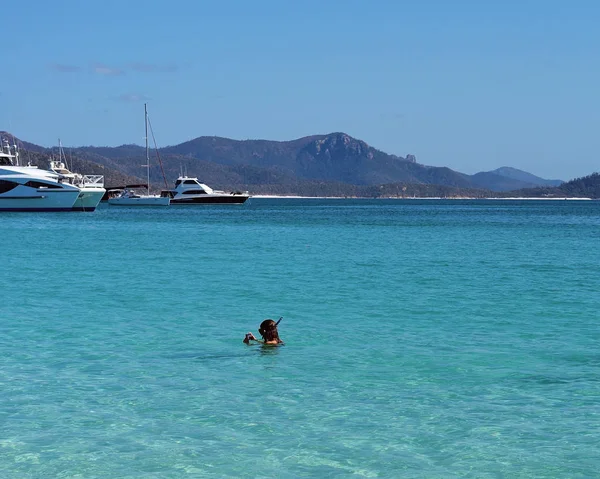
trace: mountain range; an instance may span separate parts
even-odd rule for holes
[[[411,190],[436,190],[435,185],[442,194],[457,194],[461,191],[478,196],[537,187],[554,187],[562,184],[562,180],[547,180],[512,167],[504,167],[471,175],[458,172],[446,167],[437,167],[420,164],[414,155],[399,156],[388,154],[344,133],[339,132],[323,135],[314,135],[290,141],[242,140],[204,136],[176,145],[152,150],[150,182],[156,188],[172,185],[177,176],[183,173],[196,177],[215,188],[248,190],[252,194],[305,194],[310,190],[321,196],[337,193],[346,196],[370,196],[384,185],[404,185],[397,188],[403,192]],[[113,147],[88,146],[69,148],[68,153],[82,173],[103,170],[107,186],[116,186],[124,181],[139,182],[146,176],[144,147],[130,144]],[[43,164],[43,156],[51,155],[52,149],[19,140],[26,153]],[[0,132],[4,137],[12,135]]]
[[[369,186],[394,183],[419,184],[434,184],[452,187],[483,189],[494,191],[506,191],[538,186],[557,186],[563,182],[559,180],[547,180],[513,168],[506,167],[469,176],[446,167],[435,167],[418,164],[414,155],[403,157],[387,154],[343,133],[332,133],[327,135],[310,136],[290,141],[236,140],[218,137],[201,137],[176,145],[158,149],[166,176],[171,181],[183,171],[219,187],[235,187],[265,184],[286,184],[310,181],[341,183],[360,186]],[[134,176],[143,176],[139,161],[144,155],[143,147],[135,145],[124,145],[116,147],[81,147],[73,149],[73,154]]]

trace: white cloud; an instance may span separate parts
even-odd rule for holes
[[[166,64],[162,65],[158,64],[151,64],[138,62],[134,62],[129,65],[131,69],[137,72],[142,72],[149,73],[158,72],[163,73],[174,72],[178,70],[178,67],[174,64]]]
[[[115,67],[111,67],[100,63],[96,63],[93,67],[93,71],[98,74],[102,75],[111,76],[115,76],[122,75],[125,73],[123,69]]]
[[[150,98],[144,95],[138,94],[126,93],[128,94],[122,94],[115,98],[116,101],[124,102],[129,103],[146,101]]]

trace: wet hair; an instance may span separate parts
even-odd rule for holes
[[[270,319],[266,319],[261,323],[259,328],[259,332],[265,341],[271,341],[276,340],[279,342],[281,341],[278,335],[277,324],[274,320]]]

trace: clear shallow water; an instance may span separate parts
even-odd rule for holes
[[[91,214],[4,214],[0,216],[2,272],[0,276],[0,478],[149,478],[222,477],[595,478],[600,467],[600,335],[597,316],[600,309],[600,206],[599,202],[280,200],[254,199],[242,207],[175,207],[164,209],[128,209],[104,207]],[[280,317],[284,347],[265,349],[241,344],[245,331],[256,331],[261,319]]]

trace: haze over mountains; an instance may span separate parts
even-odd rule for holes
[[[236,140],[218,137],[200,137],[177,145],[160,148],[157,153],[151,150],[151,183],[158,187],[164,186],[159,157],[169,186],[182,173],[198,177],[201,181],[218,188],[248,189],[251,193],[293,194],[308,187],[312,191],[320,185],[323,196],[338,190],[342,195],[342,185],[351,185],[348,195],[360,188],[367,189],[380,185],[435,185],[453,190],[502,192],[537,187],[552,187],[560,185],[563,181],[544,179],[515,168],[505,167],[472,175],[461,173],[446,167],[436,167],[420,164],[412,154],[402,157],[385,153],[342,132],[310,136],[290,141]],[[121,175],[119,179],[145,179],[145,148],[137,145],[123,145],[115,147],[98,147],[92,146],[69,148],[69,153],[79,160],[85,160],[104,167],[108,186],[113,185],[113,171]],[[50,150],[31,143],[22,142],[26,151],[49,154]]]

